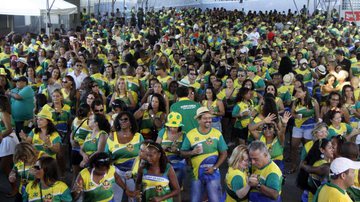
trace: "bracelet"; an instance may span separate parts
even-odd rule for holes
[[[256,187],[259,191],[261,188],[261,183],[259,182]]]

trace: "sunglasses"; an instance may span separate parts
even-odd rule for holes
[[[81,64],[77,64],[76,66],[81,67],[82,65]]]
[[[263,130],[267,130],[268,129],[269,130],[274,128],[274,126],[273,125],[269,125],[267,124],[263,126]]]
[[[87,97],[87,99],[95,99],[95,97]]]
[[[98,110],[94,110],[95,113],[99,112],[103,112],[104,110],[105,109],[100,109]]]
[[[247,75],[241,74],[239,74],[239,77],[245,77]]]
[[[37,170],[41,170],[41,169],[40,165],[35,165],[34,164],[33,169]]]
[[[98,85],[94,85],[91,87],[98,87]]]
[[[61,82],[63,83],[67,83],[69,82],[65,80],[63,81]]]
[[[125,122],[129,121],[129,118],[122,118],[124,119],[119,119],[120,122]]]

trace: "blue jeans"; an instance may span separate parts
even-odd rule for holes
[[[205,191],[206,190],[208,197],[208,201],[211,202],[220,202],[222,195],[221,186],[221,182],[220,177],[219,179],[215,179],[210,181],[205,182],[200,180],[193,180],[192,183],[191,193],[192,197],[191,202],[201,202],[203,194]]]

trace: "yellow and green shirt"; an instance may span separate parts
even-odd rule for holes
[[[34,187],[34,182],[30,182],[26,187],[25,193],[23,195],[23,201],[36,202],[48,201],[57,202],[71,202],[72,198],[71,193],[68,187],[64,182],[58,181],[51,186],[47,188],[41,188],[40,182],[35,186]]]
[[[101,180],[97,183],[93,181],[93,173],[92,175],[93,169],[89,168],[86,168],[81,171],[79,175],[80,175],[83,180],[84,201],[86,202],[89,201],[106,202],[110,201],[113,197],[114,193],[113,194],[113,189],[112,187],[115,182],[115,177],[114,179],[115,171],[115,167],[111,165],[108,171]]]
[[[90,155],[94,153],[98,150],[98,146],[99,140],[101,135],[106,135],[108,134],[104,131],[100,131],[94,136],[96,137],[92,137],[92,133],[88,133],[88,134],[85,139],[83,143],[82,150],[83,148],[84,153],[85,153],[90,156]]]
[[[32,138],[32,143],[36,150],[41,151],[39,152],[44,152],[51,157],[55,159],[56,157],[56,153],[44,147],[45,143],[40,137],[40,132],[36,133],[35,134],[35,129],[33,129],[28,136]],[[61,138],[58,132],[53,132],[53,133],[49,135],[50,141],[52,145],[57,144],[61,144]]]
[[[120,144],[117,138],[117,132],[114,132],[113,138],[115,139],[111,140],[109,137],[107,140],[105,151],[109,153],[111,156],[115,166],[119,169],[123,171],[129,171],[132,169],[135,158],[138,156],[140,150],[140,146],[141,144],[144,140],[143,136],[139,133],[135,133],[132,140],[125,144]]]
[[[313,202],[324,202],[322,201],[331,202],[352,202],[351,198],[349,196],[346,192],[346,191],[342,189],[336,185],[330,182],[321,186],[317,191],[314,197],[314,198]]]
[[[212,127],[208,133],[204,134],[199,131],[198,128],[194,128],[187,133],[182,145],[181,150],[187,151],[194,149],[198,144],[202,145],[203,153],[196,155],[191,157],[191,161],[193,169],[192,178],[196,180],[201,179],[205,175],[205,170],[209,167],[211,167],[215,165],[218,159],[219,152],[225,151],[228,149],[224,139],[220,131]],[[221,175],[216,172],[213,175],[216,180]]]
[[[246,202],[248,201],[246,197],[242,199],[238,198],[238,197],[236,194],[237,191],[243,188],[247,185],[247,180],[248,176],[247,173],[242,171],[238,169],[234,169],[231,167],[229,167],[225,178],[225,182],[226,198],[225,202]]]
[[[160,176],[148,174],[148,173],[147,169],[144,169],[143,172],[142,182],[143,186],[143,192],[145,196],[145,201],[149,201],[150,199],[155,197],[158,196],[163,196],[170,193],[171,191],[169,184],[170,183],[168,175],[169,170],[171,167],[171,165],[167,163],[165,172]],[[162,201],[163,202],[171,202],[174,200],[171,198],[167,199]]]

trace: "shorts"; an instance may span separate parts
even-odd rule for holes
[[[80,164],[83,159],[83,158],[80,153],[80,152],[76,150],[72,150],[71,153],[71,165],[77,166],[80,165]]]
[[[313,138],[313,136],[311,132],[312,132],[313,128],[305,129],[294,127],[293,128],[292,133],[292,137],[295,138],[303,138],[307,140],[312,140]]]

